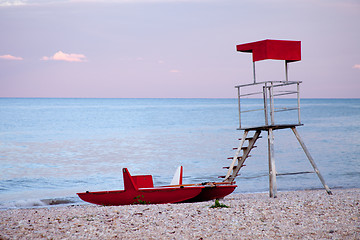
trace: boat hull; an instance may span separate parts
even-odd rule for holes
[[[154,204],[171,203],[182,202],[195,197],[200,194],[204,187],[190,187],[182,188],[178,187],[176,188],[160,188],[140,189],[137,191],[120,190],[118,191],[111,191],[91,192],[77,193],[80,198],[85,201],[91,203],[101,205],[109,205],[116,206],[120,205],[141,204]]]
[[[183,201],[186,202],[198,202],[207,201],[215,199],[220,199],[230,194],[234,191],[237,186],[238,185],[215,185],[217,186],[213,186],[207,187],[209,186],[204,187],[198,195],[190,199]]]

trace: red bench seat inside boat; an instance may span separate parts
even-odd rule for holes
[[[137,176],[132,176],[132,178],[135,184],[138,188],[152,188],[154,187],[152,175],[135,175]]]

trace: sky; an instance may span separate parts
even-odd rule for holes
[[[301,41],[302,51],[302,61],[289,63],[289,80],[301,82],[301,98],[360,98],[360,0],[166,0],[15,0],[11,1],[0,0],[0,97],[119,98],[235,98],[237,93],[233,86],[252,82],[252,59],[250,53],[236,52],[236,45],[266,39],[296,40]],[[257,77],[258,81],[271,80],[284,80],[284,61],[264,60],[256,63]]]

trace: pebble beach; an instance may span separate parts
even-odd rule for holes
[[[360,239],[360,189],[334,189],[332,195],[327,195],[324,190],[316,190],[285,192],[278,192],[277,198],[269,198],[267,193],[239,194],[232,194],[219,201],[224,204],[229,208],[210,208],[214,201],[196,203],[145,205],[111,206],[104,207],[90,204],[26,209],[12,209],[0,211],[0,239]]]

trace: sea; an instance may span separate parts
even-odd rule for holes
[[[239,119],[237,99],[203,99],[173,98],[166,99],[130,98],[103,99],[97,98],[0,98],[0,209],[19,208],[46,207],[74,204],[86,204],[75,194],[79,192],[123,189],[122,169],[127,168],[132,175],[152,174],[155,185],[169,185],[177,166],[184,166],[183,184],[223,180],[218,176],[224,176],[228,171],[222,167],[229,166],[233,156],[243,134],[239,127]],[[333,189],[342,188],[360,188],[360,99],[301,99],[301,125],[297,129],[329,187]],[[319,189],[323,187],[291,129],[274,130],[274,148],[278,191],[285,191]],[[267,132],[262,132],[262,137],[256,143],[257,147],[253,149],[236,179],[237,186],[235,193],[267,192],[269,188],[268,167]],[[241,116],[245,124],[263,125],[264,115],[250,112]],[[261,108],[263,103],[260,99],[245,99],[242,103],[243,108]],[[292,121],[293,116],[290,112],[275,117],[280,121]],[[279,104],[291,103],[292,99],[278,99]]]

